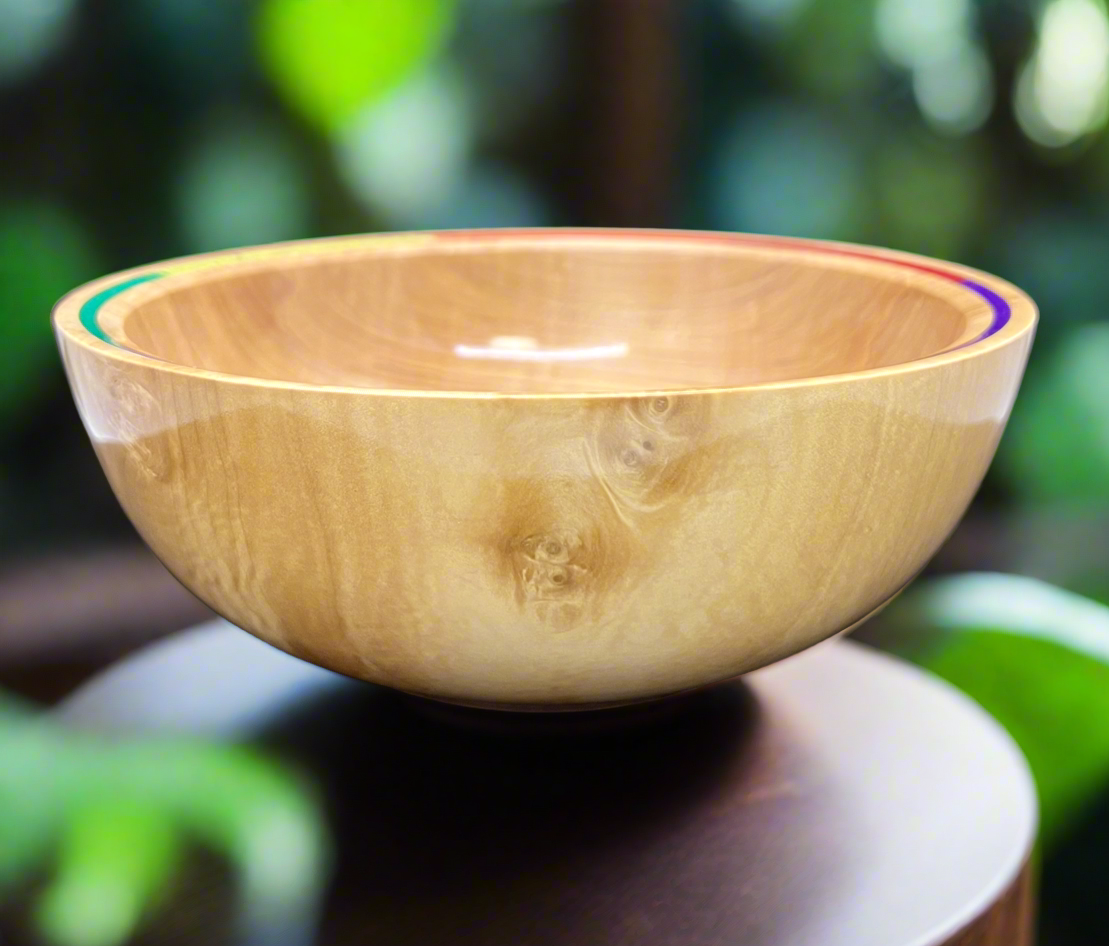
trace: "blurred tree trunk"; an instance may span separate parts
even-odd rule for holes
[[[579,0],[577,11],[590,90],[585,104],[589,110],[582,163],[589,171],[584,205],[589,208],[591,225],[622,227],[658,227],[670,224],[673,212],[674,157],[680,149],[678,118],[682,94],[680,59],[680,5],[673,0]]]

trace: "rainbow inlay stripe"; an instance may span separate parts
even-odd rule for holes
[[[955,277],[955,281],[980,295],[991,307],[993,314],[991,323],[984,332],[977,337],[956,347],[962,348],[982,340],[1000,331],[1009,321],[1011,317],[1011,308],[1008,302],[997,293],[990,289],[980,284],[970,280]]]
[[[786,238],[743,236],[739,235],[664,231],[657,234],[657,239],[698,241],[791,249],[819,254],[844,256],[882,262],[888,265],[911,269],[958,284],[975,293],[989,305],[993,314],[990,325],[977,336],[947,351],[954,351],[975,344],[998,332],[1011,320],[1011,307],[1005,299],[986,286],[944,269],[898,258],[836,246],[829,246]],[[79,317],[82,326],[97,339],[126,351],[160,360],[145,353],[134,352],[108,335],[99,324],[99,312],[107,302],[129,289],[164,277],[204,268],[223,268],[245,260],[306,255],[314,250],[302,245],[268,248],[177,263],[162,271],[148,273],[122,281],[103,290],[86,300],[80,308]],[[422,243],[470,241],[485,239],[532,237],[540,234],[632,237],[636,239],[650,238],[649,234],[632,231],[592,230],[530,230],[458,231],[433,234],[406,234],[369,237],[365,241],[368,246],[387,246]]]
[[[114,285],[89,298],[81,307],[79,316],[82,326],[100,340],[117,347],[122,347],[104,332],[98,321],[99,311],[106,302],[130,288],[163,277],[165,273],[157,272],[136,277]]]

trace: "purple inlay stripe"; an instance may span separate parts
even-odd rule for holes
[[[980,335],[939,354],[955,351],[971,346],[999,332],[1011,320],[1011,307],[1003,297],[985,286],[946,270],[903,259],[885,257],[880,254],[847,248],[822,246],[788,238],[760,237],[732,234],[699,233],[677,234],[657,234],[661,239],[685,239],[792,248],[820,254],[863,258],[912,269],[959,284],[977,294],[989,304],[993,313],[990,325]],[[80,311],[80,323],[92,334],[111,345],[156,361],[166,360],[149,353],[137,351],[108,336],[98,325],[99,308],[110,298],[136,284],[174,274],[170,271],[150,273],[109,288],[86,301]],[[499,239],[515,236],[547,235],[549,231],[507,230],[481,232],[448,231],[435,234],[438,239],[487,237]],[[586,235],[613,234],[624,237],[626,231],[585,230],[580,232]],[[575,230],[555,231],[561,235],[572,234]]]
[[[967,279],[960,280],[962,285],[978,294],[990,305],[993,311],[993,317],[991,323],[984,332],[975,338],[957,347],[962,348],[974,344],[987,338],[1001,330],[1009,321],[1011,317],[1011,308],[1008,302],[996,292],[982,285]]]

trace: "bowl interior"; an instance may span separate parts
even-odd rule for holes
[[[726,387],[839,374],[911,362],[951,349],[973,336],[989,307],[958,284],[885,261],[724,242],[703,245],[677,240],[534,239],[437,243],[415,251],[385,252],[367,248],[215,269],[153,286],[119,316],[117,331],[129,347],[176,364],[271,380],[406,390],[557,393]]]

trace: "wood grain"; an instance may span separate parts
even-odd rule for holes
[[[364,253],[339,259],[291,258],[279,268],[271,261],[213,277],[219,270],[133,289],[115,308],[114,334],[136,349],[179,364],[273,380],[411,390],[544,393],[615,392],[731,386],[865,370],[923,358],[955,345],[989,313],[985,304],[964,290],[889,268],[881,279],[867,261],[814,264],[811,258],[758,248],[713,248],[616,240],[581,246],[571,241],[471,248],[454,243],[416,253]],[[627,344],[624,358],[537,362],[458,358],[455,346],[492,347],[504,339],[528,340],[542,350],[561,351]]]
[[[307,660],[403,690],[450,701],[559,707],[643,699],[703,686],[773,661],[847,628],[883,604],[917,573],[960,518],[988,467],[1013,402],[1032,338],[1035,308],[1017,289],[974,273],[1013,308],[1010,324],[983,341],[948,352],[980,334],[992,315],[980,296],[955,283],[875,258],[820,256],[808,248],[660,235],[572,235],[553,233],[324,241],[243,258],[212,257],[118,295],[101,308],[101,326],[117,344],[97,339],[80,325],[80,307],[114,280],[96,282],[63,299],[54,318],[74,398],[111,485],[142,537],[185,586],[231,622]],[[540,353],[619,342],[628,346],[625,358],[553,362],[455,357],[452,345],[482,345],[506,335],[532,337]],[[159,272],[160,264],[114,278]]]

